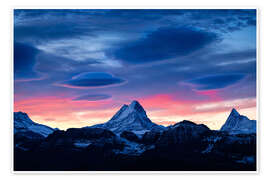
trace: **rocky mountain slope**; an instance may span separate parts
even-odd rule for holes
[[[225,131],[231,134],[245,134],[256,133],[256,120],[250,120],[245,116],[239,114],[236,110],[237,109],[232,109],[232,110],[224,125],[221,127],[220,131]]]
[[[41,124],[36,123],[31,120],[26,113],[20,112],[14,112],[14,134],[22,132],[29,132],[29,131],[40,135],[44,137],[46,137],[50,134],[56,130],[52,128]]]
[[[161,131],[165,129],[166,128],[162,126],[154,123],[148,118],[146,113],[142,106],[140,105],[138,101],[131,101],[133,102],[129,105],[123,105],[119,111],[107,122],[103,124],[98,124],[91,127],[103,128],[108,129],[118,134],[125,131],[131,131],[137,134],[143,134],[148,131],[154,130],[155,131]]]

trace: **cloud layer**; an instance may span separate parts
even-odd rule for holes
[[[84,95],[77,97],[72,100],[76,101],[85,100],[90,101],[94,101],[103,100],[111,98],[111,97],[110,95],[102,94],[87,94],[85,95]]]
[[[124,80],[116,77],[114,77],[110,74],[101,72],[86,72],[75,76],[70,80],[65,81],[60,84],[61,85],[67,87],[81,88],[94,87],[101,87],[105,86],[114,85],[120,84],[124,82]]]
[[[27,44],[19,43],[15,42],[14,45],[14,74],[16,79],[22,79],[35,78],[38,76],[36,72],[33,69],[36,62],[36,57],[39,52],[39,50],[32,46]]]
[[[224,88],[233,84],[239,81],[245,77],[245,74],[233,73],[231,74],[219,74],[206,76],[200,77],[187,81],[187,82],[192,84],[193,86],[194,84],[195,89],[200,90],[207,90]]]
[[[173,58],[179,56],[187,55],[206,46],[213,42],[218,40],[217,34],[186,27],[175,28],[169,27],[171,28],[161,28],[155,31],[148,34],[144,37],[135,41],[131,41],[118,45],[118,49],[111,53],[114,57],[114,58],[133,63],[142,63],[154,61],[165,60],[169,58]]]

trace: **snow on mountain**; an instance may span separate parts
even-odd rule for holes
[[[245,116],[241,115],[233,108],[228,118],[225,123],[221,128],[220,131],[225,131],[230,133],[231,134],[245,134],[256,133],[256,121],[254,120],[250,120]]]
[[[96,127],[108,129],[118,134],[124,131],[131,131],[138,134],[142,133],[142,134],[148,131],[153,130],[161,131],[162,130],[166,128],[164,127],[156,124],[151,121],[147,116],[145,111],[138,101],[134,101],[129,105],[123,105],[119,111],[107,122],[103,124],[98,124],[91,127]]]
[[[44,125],[33,122],[26,113],[20,112],[14,112],[14,134],[15,134],[19,132],[24,132],[31,131],[35,133],[39,134],[45,137],[46,137],[54,131],[55,131],[54,129]]]

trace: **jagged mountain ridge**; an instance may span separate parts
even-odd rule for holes
[[[144,108],[140,105],[138,101],[132,101],[131,105],[123,105],[117,113],[107,122],[103,124],[99,124],[91,126],[85,128],[102,128],[107,129],[117,134],[127,131],[133,132],[139,135],[141,135],[148,131],[162,131],[168,128],[154,123],[148,118]],[[241,134],[256,133],[256,120],[250,120],[245,116],[241,115],[233,108],[230,114],[225,123],[221,128],[220,131],[224,131],[233,134]],[[14,112],[14,133],[20,132],[31,131],[46,137],[54,131],[57,130],[41,124],[36,123],[31,120],[26,113],[20,112]]]
[[[152,127],[153,123],[148,119],[145,112],[141,106],[135,102],[128,105],[124,105],[113,117],[106,126],[103,124],[95,126],[104,126],[101,128],[97,127],[71,128],[65,131],[61,130],[55,130],[45,138],[31,130],[32,123],[36,124],[28,117],[26,113],[19,113],[19,118],[14,116],[16,119],[14,131],[15,165],[17,170],[67,170],[66,168],[73,170],[136,170],[154,170],[150,167],[155,167],[161,170],[192,170],[190,168],[194,168],[193,170],[256,170],[256,133],[246,134],[233,134],[221,131],[210,130],[206,125],[198,124],[185,120],[165,128],[161,132]],[[148,128],[153,130],[146,131],[141,137],[132,132],[133,128],[139,128],[145,129],[143,131]],[[110,128],[116,128],[117,123],[122,132],[118,134],[111,131]],[[232,117],[240,116],[233,110]],[[172,161],[175,162],[172,166],[168,166]],[[231,125],[236,124],[229,121]],[[216,162],[223,162],[217,164]]]
[[[160,131],[165,129],[165,127],[154,123],[148,118],[146,113],[142,106],[140,105],[138,101],[131,101],[133,102],[129,105],[123,105],[117,113],[107,122],[103,124],[100,124],[92,126],[93,127],[103,128],[108,129],[118,134],[124,131],[131,131],[136,133],[137,134],[143,134],[146,132],[151,130]]]
[[[33,132],[37,134],[44,136],[42,137],[46,137],[50,134],[56,130],[48,126],[36,123],[32,121],[26,113],[20,112],[14,112],[14,134],[21,132]]]
[[[220,131],[225,131],[232,134],[237,134],[244,133],[242,134],[256,133],[256,120],[250,120],[245,116],[241,115],[233,108],[231,112],[224,125],[221,127]]]

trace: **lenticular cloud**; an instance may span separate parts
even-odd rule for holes
[[[82,73],[76,76],[72,77],[72,79],[70,80],[65,81],[60,84],[60,86],[68,87],[73,88],[78,88],[97,87],[101,87],[105,86],[114,85],[120,84],[124,82],[124,80],[120,78],[115,77],[110,74],[102,72],[85,72],[87,73]]]

